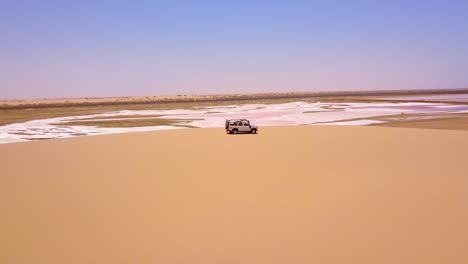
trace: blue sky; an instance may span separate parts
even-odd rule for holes
[[[459,88],[468,87],[468,1],[233,1],[20,1],[0,0],[0,98],[99,96],[256,92],[346,90]]]

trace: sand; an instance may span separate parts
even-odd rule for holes
[[[463,131],[426,130],[375,127],[300,126],[261,128],[259,135],[226,135],[222,129],[194,129],[124,134],[29,142],[0,145],[1,174],[0,179],[0,263],[294,263],[468,263],[468,133]]]

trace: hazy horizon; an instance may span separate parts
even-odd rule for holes
[[[114,95],[90,96],[85,95],[83,96],[57,96],[49,97],[39,96],[0,98],[0,101],[35,100],[75,99],[86,98],[90,99],[105,98],[125,98],[136,97],[134,98],[143,97],[167,97],[194,96],[231,95],[242,95],[273,94],[283,94],[294,93],[298,94],[305,93],[316,94],[327,93],[331,94],[350,93],[383,92],[381,93],[390,92],[395,92],[395,96],[404,95],[397,92],[416,92],[420,91],[422,92],[417,94],[413,93],[408,96],[418,96],[418,94],[426,94],[430,96],[431,92],[440,92],[433,95],[448,94],[453,94],[458,95],[468,93],[468,88],[440,88],[426,89],[420,88],[422,89],[392,89],[388,90],[380,89],[356,90],[358,89],[340,90],[306,90],[298,91],[300,90],[276,91],[261,91],[231,92],[227,92],[205,93],[201,92],[185,93],[170,93],[148,94],[135,95],[129,94]]]
[[[281,3],[274,1],[238,1],[234,3],[222,3],[218,1],[128,1],[61,1],[6,1],[0,3],[0,31],[2,38],[0,45],[0,99],[27,98],[129,96],[196,94],[319,91],[438,89],[468,87],[468,15],[468,2],[458,1],[316,1],[291,1]]]

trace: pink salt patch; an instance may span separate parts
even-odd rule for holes
[[[265,120],[264,121],[254,122],[254,124],[258,125],[271,126],[275,126],[292,125],[297,125],[297,123],[293,121],[285,120]]]
[[[232,118],[239,118],[256,119],[267,118],[276,117],[292,113],[291,111],[286,111],[264,112],[250,112],[244,111],[246,112],[230,113],[225,113],[209,114],[209,117],[216,117],[229,119]],[[200,118],[205,118],[208,116],[205,114],[201,114],[199,115],[191,115],[191,117]],[[256,110],[251,110],[254,111]]]

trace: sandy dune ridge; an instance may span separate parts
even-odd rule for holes
[[[406,263],[468,263],[468,162],[468,133],[463,131],[425,130],[370,127],[298,126],[294,127],[262,127],[258,135],[226,135],[222,129],[194,129],[107,135],[0,145],[1,174],[0,179],[0,208],[2,212],[0,223],[0,263]]]
[[[310,97],[329,98],[334,98],[354,96],[360,97],[375,96],[410,96],[433,95],[439,95],[464,94],[468,93],[468,88],[460,88],[456,89],[428,89],[406,90],[394,90],[352,91],[325,91],[281,92],[272,93],[272,92],[263,93],[213,94],[188,94],[168,95],[152,96],[154,95],[140,96],[102,97],[81,97],[59,98],[40,98],[18,99],[6,99],[0,98],[0,108],[21,107],[37,107],[67,105],[83,106],[112,104],[153,103],[176,102],[193,102],[208,101],[212,102],[219,101],[275,99],[293,98],[297,99]]]

